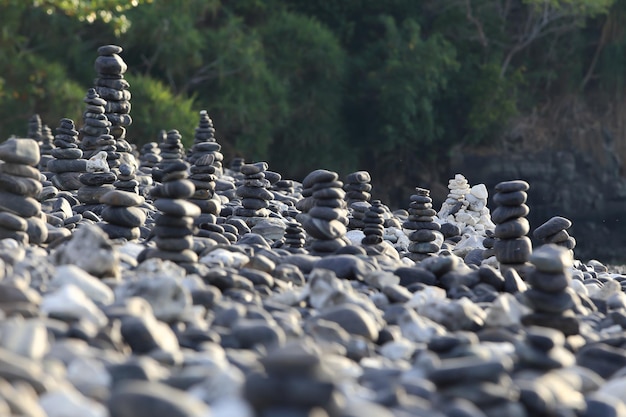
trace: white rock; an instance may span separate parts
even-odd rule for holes
[[[48,417],[108,417],[109,414],[106,408],[101,404],[84,396],[78,392],[67,388],[44,393],[39,399],[39,403],[46,413]]]
[[[246,255],[242,253],[230,251],[222,248],[218,248],[201,257],[200,262],[209,265],[220,264],[224,266],[228,266],[236,268],[240,268],[249,262],[250,258]]]
[[[352,245],[359,246],[361,245],[361,242],[365,235],[362,230],[349,230],[345,235],[346,238],[350,241]]]
[[[485,321],[485,325],[488,327],[502,327],[518,325],[521,323],[521,317],[531,311],[519,302],[512,294],[506,293],[501,293],[486,310],[487,314]]]
[[[57,267],[54,275],[51,281],[51,287],[58,288],[71,283],[81,289],[92,301],[105,305],[111,304],[114,300],[113,290],[97,278],[75,265],[70,264]]]
[[[488,198],[488,191],[485,185],[486,184],[478,184],[471,187],[470,191],[471,195],[475,196],[477,198],[483,200],[487,200]]]
[[[33,359],[39,360],[45,355],[49,348],[49,344],[47,328],[41,320],[35,319],[24,319],[19,316],[17,316],[0,322],[0,346],[19,355]]]
[[[222,398],[236,397],[240,394],[245,381],[245,377],[242,371],[234,365],[228,364],[226,367],[217,369],[209,375],[200,383],[195,385],[188,389],[189,394],[207,403],[212,405],[212,403]]]
[[[410,341],[426,343],[430,341],[433,337],[445,335],[446,331],[444,327],[425,317],[419,315],[413,310],[406,310],[401,313],[397,319],[397,322],[401,330],[403,336]]]
[[[107,151],[101,151],[91,157],[87,162],[86,167],[87,172],[93,173],[94,172],[111,172],[107,160]]]
[[[325,269],[313,269],[309,275],[309,279],[307,283],[309,302],[313,308],[320,309],[329,305],[331,299],[336,295],[343,294],[345,297],[353,292],[348,280],[339,280],[332,271]]]
[[[57,290],[44,296],[40,308],[43,313],[49,315],[59,315],[73,318],[77,320],[86,319],[101,327],[107,324],[107,318],[104,314],[85,294],[81,289],[74,285],[70,284],[64,286]]]
[[[393,360],[397,360],[402,359],[409,360],[415,351],[416,347],[415,343],[412,342],[406,339],[400,339],[385,343],[380,349],[380,354],[389,359]]]
[[[423,290],[415,292],[411,300],[408,301],[405,305],[411,308],[419,308],[432,302],[438,300],[446,300],[446,293],[445,289],[433,286],[429,286]]]
[[[74,386],[78,390],[85,395],[95,394],[109,387],[111,383],[111,376],[102,362],[97,359],[86,357],[77,357],[70,362],[67,368],[67,378]]]
[[[569,283],[569,287],[573,289],[577,294],[580,294],[588,296],[589,294],[588,290],[585,284],[581,281],[577,279],[571,279]]]

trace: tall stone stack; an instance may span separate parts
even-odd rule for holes
[[[41,138],[42,130],[42,121],[39,114],[33,114],[29,119],[27,129],[27,135],[26,137],[34,140],[39,143]]]
[[[217,177],[221,177],[223,173],[223,155],[221,152],[221,145],[216,141],[215,134],[215,129],[213,126],[213,122],[205,109],[200,112],[200,118],[199,123],[195,130],[193,146],[190,148],[187,160],[191,165],[195,164],[198,159],[204,155],[209,154],[213,155],[213,165],[215,168],[215,174]]]
[[[432,199],[430,196],[430,190],[416,186],[416,193],[410,196],[410,202],[408,211],[409,215],[402,226],[405,229],[413,231],[408,236],[411,243],[409,244],[407,257],[413,261],[418,262],[437,253],[440,249],[443,241],[443,235],[440,233],[441,225],[433,220],[438,213],[432,207]]]
[[[150,194],[154,201],[154,206],[160,212],[155,220],[153,231],[156,248],[145,248],[139,259],[158,258],[174,262],[184,267],[197,263],[198,255],[193,251],[194,219],[201,214],[200,208],[187,200],[194,194],[195,189],[193,183],[187,179],[189,166],[184,160],[180,159],[161,167],[158,175],[161,183],[151,189]]]
[[[574,237],[570,236],[567,230],[572,226],[572,222],[567,218],[559,216],[554,216],[546,222],[533,231],[533,236],[543,244],[547,244],[552,243],[565,248],[569,250],[571,255],[573,256],[573,250],[576,245],[576,241]]]
[[[161,182],[160,173],[167,169],[171,165],[178,165],[183,162],[184,152],[184,146],[181,141],[182,137],[178,130],[174,129],[168,131],[164,140],[159,145],[161,160],[152,171],[152,176],[155,181]],[[186,164],[187,168],[188,164]]]
[[[94,88],[90,88],[87,92],[84,100],[86,107],[83,113],[83,125],[80,129],[80,147],[83,151],[84,158],[88,159],[100,151],[108,152],[114,150],[115,140],[113,136],[109,135],[110,131],[111,123],[107,118],[105,114],[105,109],[106,101],[102,99]]]
[[[119,55],[123,50],[120,46],[114,45],[105,45],[98,48],[97,52],[99,56],[96,58],[94,67],[99,77],[95,79],[95,89],[102,99],[106,100],[105,109],[105,114],[107,119],[111,124],[110,133],[113,137],[115,141],[115,145],[117,150],[127,155],[119,161],[117,159],[110,161],[111,168],[117,168],[122,162],[133,163],[129,159],[131,148],[125,138],[126,134],[126,127],[132,123],[132,119],[130,115],[131,106],[130,101],[131,95],[128,89],[130,86],[127,80],[124,79],[124,74],[127,69],[127,65]]]
[[[384,230],[384,217],[383,219],[384,210],[380,200],[373,200],[369,209],[365,214],[363,232],[365,236],[362,240],[362,245],[375,245],[383,242]]]
[[[215,190],[216,168],[213,164],[215,155],[208,153],[199,157],[190,168],[190,173],[189,180],[195,185],[195,191],[189,201],[197,205],[201,211],[201,215],[196,218],[196,224],[208,223],[215,224],[221,209],[221,203],[219,199],[215,197]]]
[[[304,248],[306,241],[306,234],[303,228],[298,221],[293,220],[286,223],[286,227],[284,236],[283,241],[284,245],[281,248],[293,253],[304,253],[308,252]]]
[[[160,155],[160,150],[157,142],[150,142],[143,145],[140,150],[139,163],[139,169],[147,175],[151,174],[152,169],[163,159]]]
[[[449,192],[438,214],[439,218],[451,222],[455,222],[455,214],[463,207],[465,195],[470,193],[471,189],[467,180],[462,174],[456,174],[454,178],[449,180],[448,186]]]
[[[333,253],[346,245],[345,235],[347,231],[348,213],[345,200],[345,193],[342,182],[338,180],[338,174],[321,168],[310,173],[303,179],[303,195],[308,194],[305,190],[311,190],[310,200],[313,206],[305,213],[301,213],[297,217],[306,231],[313,239],[310,244],[310,250],[312,254],[324,256]]]
[[[527,273],[526,281],[532,288],[523,293],[523,300],[534,311],[522,317],[522,324],[529,326],[539,326],[552,328],[562,331],[566,336],[579,334],[579,323],[573,309],[579,301],[575,292],[570,288],[569,284],[572,278],[570,272],[573,262],[568,249],[554,244],[546,244],[536,249],[530,256],[530,261],[535,267]]]
[[[241,203],[242,207],[238,207],[235,211],[236,216],[244,218],[247,224],[252,227],[261,219],[269,217],[270,212],[268,209],[270,201],[273,199],[273,194],[268,189],[270,185],[269,181],[265,179],[265,172],[269,165],[265,162],[258,162],[253,164],[245,164],[241,167],[240,171],[244,176],[240,186],[237,186],[236,195],[241,198]]]
[[[3,162],[0,166],[0,238],[12,238],[22,244],[40,244],[46,242],[48,235],[48,231],[44,216],[41,211],[41,203],[36,200],[42,188],[40,171],[36,168],[40,158],[39,145],[34,139],[19,139],[11,138],[0,145],[0,158]]]
[[[105,221],[98,224],[111,239],[123,238],[130,241],[138,239],[141,234],[140,227],[143,226],[146,220],[146,215],[145,211],[138,207],[145,202],[144,197],[133,192],[118,189],[107,192],[100,198],[100,202],[105,206],[101,213],[101,217]]]
[[[498,183],[495,188],[494,202],[498,205],[491,218],[496,225],[494,232],[494,252],[502,270],[513,267],[522,277],[532,251],[532,244],[530,239],[526,236],[530,229],[526,216],[529,211],[528,207],[525,203],[527,199],[528,182],[521,180],[515,180]]]
[[[43,172],[47,172],[47,163],[52,159],[51,152],[55,147],[53,143],[55,138],[54,137],[51,130],[47,125],[43,125],[38,143],[40,147],[40,161],[38,165],[38,169]]]
[[[53,173],[51,180],[52,184],[60,190],[67,191],[77,191],[82,185],[79,180],[80,175],[86,171],[87,160],[83,158],[83,151],[79,148],[78,133],[75,128],[73,120],[66,118],[62,118],[56,131],[56,135],[53,143],[54,147],[50,152],[52,159],[46,163],[47,170]]]
[[[364,226],[363,220],[369,204],[371,197],[370,191],[372,190],[371,179],[369,172],[365,171],[357,171],[346,175],[343,188],[346,193],[345,197],[350,214],[348,227],[352,230],[357,229],[361,230]]]
[[[81,213],[88,210],[98,214],[102,211],[103,207],[100,203],[101,197],[108,192],[116,188],[112,185],[117,179],[116,174],[110,170],[107,161],[107,151],[102,151],[88,159],[87,166],[87,172],[80,175],[79,180],[82,185],[77,192],[77,198],[82,204],[73,208],[76,212]]]

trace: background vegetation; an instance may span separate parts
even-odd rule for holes
[[[530,147],[594,146],[603,127],[618,138],[617,151],[626,156],[625,134],[626,2],[611,0],[257,0],[34,0],[0,0],[0,138],[25,134],[28,118],[36,112],[53,129],[62,117],[72,117],[80,126],[83,96],[95,77],[94,64],[97,46],[113,43],[124,47],[123,58],[130,68],[125,77],[131,82],[133,123],[127,137],[138,144],[154,140],[161,129],[179,129],[189,145],[201,109],[209,111],[227,159],[242,155],[247,161],[266,160],[272,169],[299,180],[312,169],[323,167],[343,173],[365,168],[390,193],[399,184],[446,180],[450,175],[445,166],[451,155],[466,148],[490,152],[507,142],[523,150]]]

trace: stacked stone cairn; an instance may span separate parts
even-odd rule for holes
[[[151,172],[154,180],[160,182],[161,180],[159,174],[170,165],[174,164],[178,165],[180,161],[183,162],[184,152],[184,147],[181,141],[182,137],[178,130],[174,129],[168,131],[163,141],[159,143],[159,145],[161,160],[156,166],[157,169],[153,169]]]
[[[345,196],[350,213],[349,223],[348,227],[352,230],[358,229],[362,229],[364,225],[363,220],[368,207],[371,196],[370,192],[372,189],[370,174],[366,171],[359,171],[348,174],[345,178],[345,183],[343,188],[347,195]]]
[[[107,192],[100,199],[100,203],[104,204],[105,206],[101,213],[102,220],[105,222],[97,223],[111,239],[123,238],[129,241],[136,240],[140,237],[141,233],[140,227],[143,226],[146,220],[146,214],[144,210],[138,207],[145,202],[144,197],[139,195],[135,192],[118,189]],[[125,163],[122,167],[127,166]]]
[[[38,165],[38,169],[43,172],[48,172],[47,163],[54,158],[51,154],[52,151],[55,147],[54,143],[55,138],[52,134],[50,128],[46,125],[42,126],[42,131],[39,142],[40,150],[40,161]]]
[[[543,224],[534,230],[533,237],[538,240],[543,244],[552,243],[563,247],[571,251],[571,255],[573,256],[573,250],[576,245],[576,241],[574,237],[570,236],[567,230],[572,226],[572,222],[568,219],[560,216],[554,216]]]
[[[159,212],[155,220],[153,231],[156,248],[151,247],[147,248],[140,254],[139,259],[158,258],[174,262],[188,269],[198,261],[198,255],[193,251],[194,219],[201,214],[200,208],[187,200],[193,195],[195,190],[192,182],[187,179],[188,175],[189,165],[181,159],[168,159],[164,158],[159,167],[153,171],[153,176],[157,177],[160,183],[151,189],[150,194],[154,201],[154,206]],[[168,164],[162,164],[165,160]]]
[[[38,143],[32,139],[21,139],[11,138],[0,145],[0,160],[5,162],[0,164],[0,239],[13,238],[22,245],[43,243],[47,240],[48,232],[45,217],[42,213],[40,202],[36,200],[42,189],[40,172],[36,167],[39,162],[40,156]]]
[[[362,240],[362,245],[376,245],[383,242],[384,230],[384,219],[383,217],[384,211],[380,200],[374,200],[368,210],[365,214],[363,232],[365,236]]]
[[[293,220],[286,223],[286,227],[283,241],[283,245],[281,248],[295,254],[299,253],[302,254],[307,252],[304,248],[306,241],[306,234],[304,229],[299,222]]]
[[[496,224],[494,231],[495,240],[494,245],[495,255],[500,265],[501,270],[513,269],[522,275],[532,251],[532,243],[526,235],[531,230],[526,216],[530,210],[525,203],[527,198],[528,183],[522,180],[514,180],[498,183],[495,187],[494,203],[498,205],[491,218]]]
[[[41,139],[42,131],[42,122],[41,118],[39,114],[35,114],[29,118],[27,129],[27,136],[25,137],[35,140],[39,144]]]
[[[409,215],[407,219],[402,226],[405,229],[412,230],[408,237],[411,242],[408,247],[408,254],[405,255],[413,261],[418,262],[437,253],[440,249],[443,241],[443,235],[440,234],[441,225],[434,220],[437,213],[432,207],[432,199],[430,196],[430,190],[424,188],[416,187],[416,194],[410,195],[410,202],[408,211]]]
[[[456,174],[454,178],[449,180],[448,186],[449,192],[438,214],[438,217],[449,222],[455,222],[456,220],[454,216],[457,212],[463,208],[463,206],[465,195],[470,193],[471,189],[467,180],[462,174]]]
[[[333,253],[347,244],[344,237],[347,231],[348,217],[348,212],[345,201],[345,193],[342,182],[338,180],[338,173],[321,169],[312,172],[305,177],[302,183],[303,188],[302,195],[310,199],[308,204],[313,205],[306,213],[302,213],[297,216],[304,228],[313,239],[310,244],[310,253],[323,256]]]
[[[125,163],[119,166],[117,177],[117,180],[113,184],[116,190],[124,191],[135,194],[139,194],[139,182],[136,178],[136,174],[135,167],[131,165]]]
[[[485,184],[478,184],[471,187],[465,177],[460,174],[456,174],[454,179],[449,180],[449,193],[438,214],[438,217],[447,223],[452,224],[458,227],[462,233],[478,234],[484,236],[486,230],[492,230],[496,227],[491,220],[490,212],[487,206],[488,196],[488,192]],[[443,235],[454,240],[453,229],[447,229]]]
[[[487,230],[486,235],[482,242],[483,245],[485,249],[482,254],[483,259],[487,259],[492,257],[495,256],[495,251],[494,247],[496,238],[494,236],[494,231],[492,230]]]
[[[229,169],[233,175],[234,174],[240,173],[241,168],[245,163],[245,159],[242,157],[236,157],[234,158],[233,158],[230,165],[229,164]]]
[[[526,275],[526,282],[532,287],[523,293],[523,300],[534,312],[522,317],[522,324],[529,326],[538,326],[547,327],[559,330],[567,336],[579,334],[579,323],[573,310],[580,301],[574,291],[569,285],[572,279],[570,271],[573,265],[573,261],[568,249],[554,244],[546,244],[533,251],[530,260],[534,267]]]
[[[200,120],[198,125],[195,130],[194,141],[192,147],[190,148],[187,160],[193,166],[199,158],[207,154],[211,154],[214,158],[212,163],[215,168],[214,175],[221,177],[223,173],[223,155],[221,152],[221,145],[216,141],[215,134],[215,128],[213,127],[213,123],[205,109],[200,112]]]
[[[156,166],[162,159],[160,155],[160,151],[159,146],[157,142],[150,142],[143,145],[140,150],[139,163],[139,169],[144,173],[148,175],[151,174],[152,168]]]
[[[215,195],[215,175],[216,169],[214,165],[214,154],[207,153],[199,157],[190,168],[190,173],[189,180],[195,185],[195,192],[189,201],[199,206],[202,214],[196,218],[196,224],[199,225],[204,223],[215,224],[218,216],[221,210],[220,200]]]
[[[259,162],[252,164],[244,164],[240,169],[241,174],[245,175],[236,191],[236,195],[241,198],[241,206],[235,210],[235,215],[244,219],[249,226],[254,226],[258,221],[269,217],[270,212],[268,209],[270,202],[273,198],[273,193],[268,189],[270,185],[269,181],[265,179],[265,172],[269,166],[266,162]]]
[[[117,158],[111,158],[109,162],[111,168],[116,169],[123,163],[133,163],[132,148],[125,138],[126,134],[126,127],[133,123],[130,114],[131,107],[130,100],[129,82],[123,78],[128,66],[118,54],[122,52],[122,48],[116,45],[105,45],[98,48],[98,57],[95,62],[94,67],[99,76],[95,81],[95,89],[99,96],[106,101],[105,108],[105,116],[111,124],[110,133],[114,139],[114,144],[117,152]]]
[[[81,174],[86,172],[87,160],[82,158],[83,152],[79,147],[78,135],[73,120],[64,117],[60,121],[53,144],[55,148],[51,150],[52,159],[46,164],[47,170],[54,174],[51,179],[53,185],[60,190],[67,191],[77,191],[82,185],[79,180]]]
[[[83,114],[83,125],[80,130],[80,147],[83,151],[83,155],[87,160],[99,152],[104,151],[108,153],[116,150],[114,137],[110,133],[111,122],[107,118],[105,114],[105,109],[106,101],[100,97],[94,88],[90,88],[87,93],[85,98],[86,108]],[[110,163],[110,166],[115,164]]]

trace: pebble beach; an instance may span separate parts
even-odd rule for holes
[[[404,208],[394,210],[377,198],[367,169],[342,175],[320,167],[299,180],[284,177],[265,162],[225,158],[209,114],[202,109],[191,147],[185,147],[178,130],[164,131],[156,141],[137,147],[126,139],[126,128],[131,125],[129,88],[119,45],[105,45],[97,50],[95,87],[86,90],[84,120],[61,119],[53,130],[33,116],[25,138],[10,138],[0,144],[0,416],[41,417],[530,417],[626,417],[626,276],[623,269],[576,257],[576,238],[568,232],[573,222],[557,213],[542,225],[529,224],[527,194],[533,183],[505,177],[493,190],[458,173],[450,174],[447,199],[436,208],[428,190],[417,183]]]

